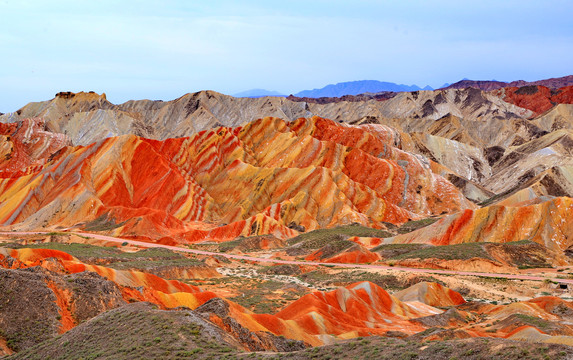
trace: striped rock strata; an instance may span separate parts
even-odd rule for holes
[[[111,231],[113,235],[144,237],[169,243],[174,241],[195,242],[207,239],[219,241],[250,235],[273,234],[280,238],[293,237],[302,229],[309,230],[355,222],[372,227],[383,228],[383,222],[402,223],[411,219],[475,208],[452,184],[433,172],[431,162],[395,148],[395,132],[381,125],[346,126],[322,118],[300,119],[289,123],[276,118],[265,118],[237,128],[222,127],[199,133],[191,137],[155,141],[131,135],[105,139],[88,146],[62,147],[41,166],[30,167],[25,172],[7,171],[0,173],[0,223],[17,229],[61,228],[78,227],[93,231]]]
[[[509,205],[493,205],[474,210],[469,209],[443,218],[431,225],[416,231],[386,239],[387,242],[398,243],[425,243],[435,245],[448,245],[473,242],[490,242],[501,243],[524,240],[531,240],[544,246],[558,256],[563,256],[563,252],[573,245],[573,223],[570,219],[573,212],[573,199],[568,197],[561,197],[557,198],[539,198]]]

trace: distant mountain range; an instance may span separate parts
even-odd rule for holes
[[[346,95],[355,95],[367,93],[376,93],[386,91],[401,92],[406,91],[429,90],[433,90],[431,87],[427,86],[423,89],[416,85],[409,85],[397,84],[389,82],[383,82],[375,80],[364,80],[360,81],[355,81],[332,84],[326,86],[320,89],[306,90],[293,94],[298,97],[309,97],[313,98],[324,97],[338,97]]]
[[[422,88],[416,85],[407,85],[388,82],[383,82],[375,80],[361,80],[331,84],[319,89],[305,90],[299,92],[293,95],[299,98],[337,98],[350,95],[369,94],[374,94],[384,92],[408,92],[422,90],[435,90],[429,86]],[[471,80],[466,78],[453,84],[445,83],[440,89],[462,89],[471,87],[487,91],[496,90],[505,87],[520,87],[530,85],[539,85],[554,89],[573,85],[573,75],[548,79],[530,82],[519,80],[511,82],[505,82],[494,80]],[[232,95],[236,97],[242,97],[255,98],[269,96],[286,97],[286,95],[276,91],[271,91],[263,89],[252,89]]]
[[[416,85],[409,85],[397,84],[389,82],[383,82],[375,80],[364,80],[360,81],[343,82],[335,84],[331,84],[319,89],[305,90],[299,92],[293,95],[302,98],[342,97],[348,95],[356,95],[369,93],[373,94],[383,92],[399,92],[425,90],[434,90],[429,86],[422,88]],[[263,89],[252,89],[232,95],[236,97],[245,97],[254,98],[266,96],[287,96],[276,91],[271,91]]]

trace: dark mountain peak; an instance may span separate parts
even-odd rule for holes
[[[474,88],[486,91],[496,90],[507,86],[507,83],[493,80],[474,80],[464,79],[462,80],[447,86],[442,89],[457,89]]]

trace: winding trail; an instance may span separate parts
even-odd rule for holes
[[[373,269],[397,271],[432,274],[474,276],[492,278],[500,278],[516,280],[524,280],[541,281],[550,280],[558,283],[567,284],[573,284],[573,279],[562,279],[528,275],[493,273],[473,272],[449,270],[413,268],[381,265],[338,263],[329,263],[306,261],[285,260],[253,257],[249,256],[206,251],[140,241],[118,238],[104,235],[80,232],[66,232],[65,234],[72,234],[83,237],[118,243],[127,243],[133,245],[150,248],[163,248],[171,250],[202,255],[215,256],[220,256],[231,259],[235,259],[255,262],[300,265],[309,265],[346,268],[363,269]],[[0,232],[0,235],[46,235],[54,232]]]

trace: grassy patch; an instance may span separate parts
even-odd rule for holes
[[[393,260],[418,259],[429,259],[431,258],[447,260],[466,260],[474,258],[479,258],[493,260],[489,254],[484,248],[483,243],[465,243],[463,244],[441,246],[434,246],[428,247],[398,255],[391,258]]]
[[[389,259],[401,255],[409,253],[429,247],[432,245],[420,244],[381,244],[370,251],[379,253],[383,259]]]
[[[572,349],[564,345],[551,344],[543,347],[543,351],[539,351],[539,344],[523,342],[517,342],[503,339],[490,339],[486,342],[479,338],[459,340],[435,341],[424,343],[407,339],[400,339],[376,337],[362,339],[358,338],[341,343],[319,347],[311,348],[301,351],[280,354],[280,358],[275,354],[257,353],[256,359],[290,359],[294,360],[319,359],[348,359],[369,360],[373,359],[388,360],[426,360],[443,359],[447,360],[462,359],[491,359],[508,360],[531,359],[565,359],[573,353]]]
[[[109,218],[109,214],[102,214],[101,216],[94,220],[90,222],[86,223],[84,229],[87,231],[91,231],[95,232],[102,231],[107,231],[115,229],[124,225],[128,220],[120,223],[116,223],[113,217]]]
[[[515,317],[519,320],[524,323],[535,327],[540,330],[545,331],[551,328],[553,328],[553,324],[549,321],[541,318],[527,315],[523,314],[515,314]]]
[[[419,220],[411,221],[405,223],[398,228],[397,231],[399,234],[403,234],[411,232],[430,225],[434,223],[440,219],[438,218],[427,218]]]
[[[249,287],[245,287],[241,288],[242,293],[239,295],[229,299],[256,313],[265,313],[270,314],[275,313],[283,307],[285,302],[282,301],[282,294],[274,296],[273,293],[285,286],[285,284],[278,281],[268,280],[253,284]]]
[[[486,251],[495,248],[504,252],[508,255],[507,258],[511,259],[512,264],[520,269],[541,268],[551,268],[552,266],[546,261],[550,256],[544,246],[530,240],[521,240],[502,244],[486,243]]]
[[[118,261],[123,261],[141,258],[166,259],[182,258],[184,256],[173,251],[161,248],[154,248],[146,249],[135,252],[124,252],[114,247],[105,247],[86,244],[70,243],[72,244],[56,243],[38,243],[40,244],[20,245],[13,244],[13,247],[17,248],[50,249],[62,251],[74,256],[80,259],[85,258],[97,258],[114,259]]]
[[[521,246],[537,244],[536,243],[530,240],[526,239],[523,240],[522,240],[510,242],[505,243],[506,246]]]
[[[320,248],[320,259],[327,259],[336,255],[352,247],[356,243],[346,240],[339,239],[330,242]],[[309,249],[314,249],[313,247]]]
[[[70,234],[63,232],[50,232],[45,235],[52,236],[66,236]]]
[[[200,261],[186,257],[179,253],[167,249],[159,248],[151,248],[142,250],[135,252],[124,252],[114,247],[104,247],[85,244],[80,244],[74,243],[70,244],[56,243],[41,243],[39,244],[25,245],[11,244],[10,247],[19,248],[50,249],[63,251],[87,263],[106,266],[117,269],[139,269],[143,270],[165,266],[195,266],[204,264]]]
[[[263,274],[278,275],[297,275],[301,273],[301,272],[300,268],[296,265],[286,264],[278,264],[278,265],[262,267],[258,272]]]
[[[127,261],[115,262],[108,265],[108,267],[118,270],[137,269],[143,271],[151,270],[163,267],[174,267],[197,266],[206,266],[202,261],[186,258],[182,259],[164,260],[141,260]]]
[[[221,252],[226,252],[230,251],[234,249],[240,245],[244,239],[245,238],[238,238],[233,240],[224,242],[218,244],[218,251]]]

